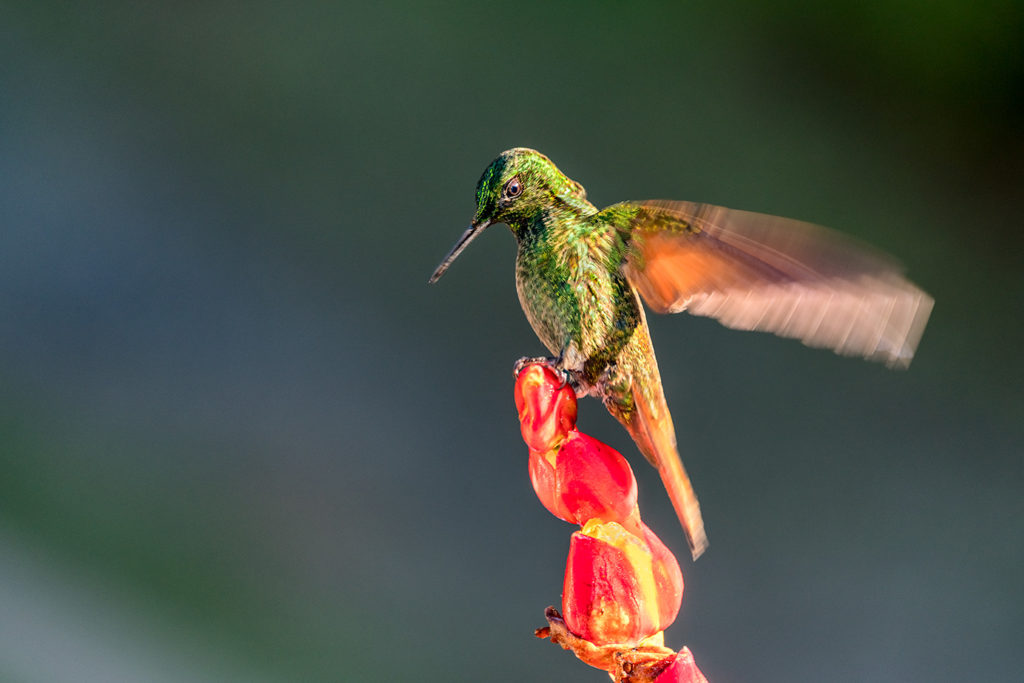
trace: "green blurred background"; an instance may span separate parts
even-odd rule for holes
[[[728,3],[384,3],[369,9],[342,2],[2,3],[0,15],[0,681],[605,681],[565,652],[531,637],[547,604],[558,604],[570,527],[545,513],[531,491],[511,395],[511,363],[543,351],[519,309],[513,285],[513,239],[503,227],[484,234],[434,288],[425,280],[472,216],[475,180],[498,151],[521,144],[545,151],[601,205],[632,198],[692,199],[805,219],[839,228],[899,256],[937,304],[912,369],[899,372],[685,316],[651,318],[653,333],[683,452],[702,500],[712,548],[694,565],[657,478],[596,401],[582,403],[581,427],[621,449],[636,465],[645,519],[680,556],[688,590],[668,644],[689,646],[711,681],[862,681],[1017,680],[1024,619],[1024,433],[1021,212],[1024,207],[1024,24],[1017,0]]]

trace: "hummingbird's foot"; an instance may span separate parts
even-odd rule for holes
[[[543,365],[562,378],[560,389],[568,385],[572,388],[577,398],[589,395],[591,388],[583,380],[579,373],[562,367],[560,359],[552,357],[522,357],[514,365],[513,372],[514,378],[518,379],[519,375],[526,366],[533,364]]]
[[[554,372],[564,374],[564,371],[559,366],[559,359],[552,357],[522,357],[515,362],[513,369],[514,380],[518,378],[522,371],[527,365],[538,364],[542,365],[550,369]]]

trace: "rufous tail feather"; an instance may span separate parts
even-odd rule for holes
[[[662,404],[664,417],[654,417],[650,404],[643,399],[643,395],[634,384],[634,410],[630,420],[624,423],[631,436],[645,456],[657,469],[687,538],[693,559],[697,559],[707,548],[708,542],[698,500],[677,450],[673,425],[666,406]]]

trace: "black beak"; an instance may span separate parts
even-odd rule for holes
[[[463,233],[449,253],[440,264],[429,279],[428,283],[435,283],[447,270],[453,261],[457,258],[470,242],[478,236],[484,229],[490,225],[490,221],[482,221],[478,223],[474,223]]]

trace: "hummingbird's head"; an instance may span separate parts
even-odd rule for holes
[[[527,148],[514,148],[501,153],[485,170],[478,182],[476,192],[477,209],[472,224],[506,223],[515,231],[539,212],[568,201],[586,200],[583,187],[563,174],[548,157],[535,150]]]
[[[591,209],[583,187],[563,174],[548,157],[530,148],[513,148],[501,153],[486,169],[477,184],[476,193],[477,208],[472,223],[431,277],[431,283],[440,278],[454,260],[473,239],[492,223],[506,223],[516,235],[538,215],[558,207],[570,210]]]

